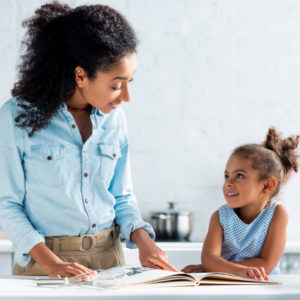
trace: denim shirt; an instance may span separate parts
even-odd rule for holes
[[[15,260],[19,265],[24,266],[30,261],[29,251],[37,244],[45,241],[45,236],[79,236],[85,234],[92,234],[111,227],[113,220],[120,226],[122,235],[126,240],[127,247],[134,248],[135,244],[129,240],[131,232],[141,227],[148,231],[149,235],[154,239],[154,232],[151,226],[142,220],[138,208],[136,199],[133,194],[128,154],[128,140],[124,112],[119,108],[106,115],[93,107],[90,118],[93,128],[90,138],[84,143],[72,114],[67,109],[66,105],[60,108],[46,128],[36,132],[30,139],[27,129],[16,127],[14,119],[20,111],[15,97],[4,104],[0,111],[0,224],[3,230],[12,241],[16,249]]]

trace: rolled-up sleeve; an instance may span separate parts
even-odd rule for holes
[[[43,235],[33,228],[32,224],[27,217],[24,210],[24,204],[25,186],[24,173],[22,160],[24,144],[23,143],[25,131],[16,127],[14,119],[15,115],[16,107],[14,102],[7,102],[0,110],[0,179],[0,224],[2,229],[12,242],[16,250],[15,255],[15,262],[24,267],[30,261],[29,251],[37,244],[45,241]]]
[[[126,124],[125,124],[123,129],[124,139],[124,143],[121,147],[121,156],[118,160],[116,166],[113,178],[110,185],[109,190],[116,199],[116,203],[114,208],[116,213],[115,219],[116,223],[120,226],[121,232],[122,237],[124,237],[126,241],[126,246],[129,248],[136,248],[136,244],[131,241],[130,236],[132,232],[139,228],[144,228],[148,232],[149,236],[153,239],[155,238],[155,234],[153,229],[151,225],[143,220],[140,214],[136,198],[133,193],[131,174],[129,159],[128,154],[128,148]]]

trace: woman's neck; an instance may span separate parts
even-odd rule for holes
[[[84,113],[88,112],[91,113],[92,107],[89,103],[87,106],[86,106],[82,108],[80,107],[75,107],[71,105],[70,106],[67,102],[67,107],[68,111],[70,111],[72,113]]]
[[[78,91],[77,87],[75,90],[75,91],[70,99],[69,98],[66,102],[68,109],[69,110],[78,111],[82,110],[85,111],[88,109],[89,111],[91,107],[88,102],[87,103],[83,97],[82,97]]]

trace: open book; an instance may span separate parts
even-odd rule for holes
[[[280,284],[280,282],[270,281],[259,281],[245,278],[230,274],[214,272],[215,273],[179,273],[170,271],[160,270],[142,267],[126,266],[118,266],[110,269],[99,271],[95,278],[87,282],[83,276],[78,276],[62,279],[55,279],[45,278],[36,280],[36,284],[39,286],[44,285],[63,284],[61,285],[86,284],[98,287],[163,287],[212,285],[235,285],[264,284]]]

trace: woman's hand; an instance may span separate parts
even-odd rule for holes
[[[147,267],[153,268],[173,271],[180,272],[180,271],[171,265],[169,261],[166,253],[160,249],[150,237],[148,233],[144,229],[140,228],[131,233],[131,237],[132,241],[138,246],[139,250],[139,255],[140,261],[142,266]]]
[[[43,243],[39,243],[33,247],[29,253],[34,260],[48,273],[50,277],[58,278],[78,276],[79,275],[84,275],[79,279],[85,281],[90,280],[96,276],[97,272],[90,269],[79,264],[75,262],[64,262],[57,256]]]
[[[262,267],[242,267],[238,273],[237,275],[243,277],[252,279],[257,280],[269,280],[268,276],[267,276],[264,268]]]
[[[181,271],[185,273],[198,273],[205,272],[205,271],[201,264],[197,264],[199,265],[189,265],[183,268]]]
[[[97,272],[90,269],[79,264],[75,262],[65,262],[61,261],[63,262],[57,263],[52,266],[46,271],[48,272],[50,277],[55,278],[60,278],[77,276],[82,275],[81,280],[84,281],[88,281],[93,279],[97,274]]]

